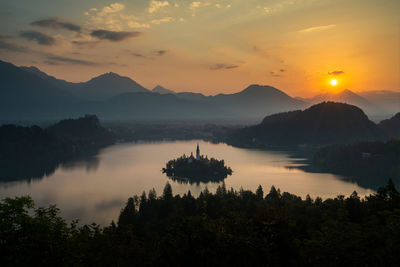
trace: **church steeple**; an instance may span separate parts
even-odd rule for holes
[[[196,160],[200,160],[200,153],[199,144],[197,144],[196,155]]]

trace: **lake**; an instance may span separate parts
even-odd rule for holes
[[[370,194],[372,190],[361,187],[354,183],[345,181],[338,175],[319,173],[309,173],[292,167],[298,166],[303,158],[293,158],[289,152],[236,148],[223,143],[217,144],[201,141],[178,141],[174,142],[132,143],[118,144],[101,150],[99,154],[89,160],[64,165],[57,168],[54,172],[40,179],[33,179],[29,181],[0,182],[0,198],[29,195],[34,199],[37,206],[47,206],[55,203],[61,210],[61,215],[68,220],[78,219],[83,223],[90,223],[95,222],[105,226],[113,220],[117,221],[120,210],[129,197],[155,188],[158,194],[162,194],[163,187],[168,180],[171,184],[174,194],[182,194],[190,190],[193,195],[197,195],[207,186],[210,191],[214,193],[219,184],[214,183],[186,184],[175,182],[169,179],[161,171],[167,161],[183,154],[190,155],[190,151],[194,153],[198,142],[201,154],[225,160],[226,164],[232,168],[233,174],[225,179],[226,186],[238,190],[242,187],[254,191],[261,184],[266,194],[272,185],[284,191],[304,197],[309,193],[314,199],[317,195],[323,198],[335,197],[340,194],[349,195],[355,190],[362,196]]]

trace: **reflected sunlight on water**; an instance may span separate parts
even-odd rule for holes
[[[319,196],[323,198],[334,197],[340,194],[350,195],[355,189],[361,197],[374,191],[360,187],[356,184],[340,180],[339,176],[331,174],[309,173],[296,169],[285,167],[299,165],[296,158],[291,158],[287,152],[269,151],[236,148],[223,144],[214,144],[202,141],[178,141],[180,142],[131,143],[119,144],[102,150],[98,156],[85,163],[77,163],[57,168],[55,172],[50,176],[28,182],[20,182],[0,183],[0,198],[30,194],[38,206],[46,206],[50,204],[56,204],[62,210],[62,215],[69,220],[78,218],[84,223],[96,222],[104,225],[118,219],[119,212],[129,197],[154,188],[160,195],[166,182],[170,181],[174,194],[184,194],[190,189],[193,195],[197,195],[207,186],[210,191],[214,192],[219,185],[211,183],[195,185],[178,183],[168,179],[161,171],[167,161],[183,154],[189,155],[199,143],[202,154],[225,160],[226,164],[232,168],[233,174],[224,180],[228,189],[232,187],[237,190],[243,188],[255,191],[258,185],[262,185],[266,193],[272,185],[285,191],[304,197],[309,194],[313,197]]]

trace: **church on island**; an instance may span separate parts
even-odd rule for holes
[[[192,182],[208,182],[210,181],[217,182],[221,181],[227,177],[227,176],[232,174],[232,171],[230,167],[226,166],[224,160],[218,160],[211,157],[210,159],[206,156],[201,155],[199,145],[197,144],[195,157],[191,152],[190,158],[184,155],[175,159],[169,160],[166,164],[165,168],[162,169],[162,172],[172,179],[178,180],[182,180]]]
[[[204,160],[208,161],[207,154],[205,158],[200,154],[199,144],[197,144],[196,153],[196,157],[193,156],[193,152],[191,152],[191,154],[188,160],[189,163],[191,163],[195,160],[199,161],[200,160]]]

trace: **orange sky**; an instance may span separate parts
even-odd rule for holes
[[[96,75],[111,71],[128,76],[150,89],[158,84],[177,91],[191,91],[209,94],[236,92],[253,83],[272,85],[294,96],[308,96],[327,91],[339,91],[346,88],[354,91],[373,90],[400,90],[400,1],[394,0],[277,0],[263,1],[257,0],[181,1],[108,1],[104,0],[66,1],[39,0],[35,1],[0,1],[2,21],[0,28],[0,59],[19,65],[34,65],[51,75],[71,81],[85,81]],[[328,82],[333,78],[338,79],[338,86],[332,87]]]

